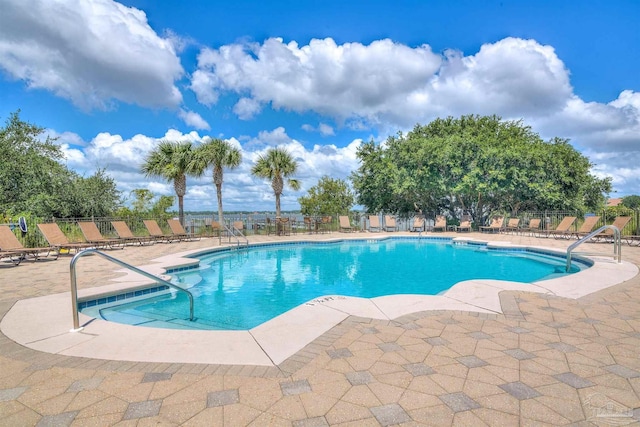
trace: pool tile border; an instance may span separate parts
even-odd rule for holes
[[[170,289],[167,285],[160,285],[139,289],[132,291],[115,294],[109,294],[109,296],[78,301],[78,310],[81,311],[87,308],[95,307],[100,305],[104,305],[136,298],[143,296],[166,291]]]

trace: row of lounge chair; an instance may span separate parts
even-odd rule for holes
[[[531,219],[527,227],[519,227],[519,218],[511,218],[506,227],[501,228],[502,216],[494,219],[499,223],[495,226],[499,231],[521,233],[529,233],[541,237],[566,238],[568,239],[573,238],[579,239],[584,237],[593,232],[600,221],[601,216],[590,216],[586,217],[580,227],[576,230],[573,229],[578,217],[572,216],[567,216],[562,219],[555,229],[549,230],[540,229],[541,219],[537,218]],[[625,228],[632,218],[628,216],[616,217],[612,225],[621,230]],[[610,228],[595,236],[594,240],[603,239],[609,239],[614,234]]]
[[[372,232],[387,231],[398,231],[399,228],[394,217],[389,215],[384,215],[384,227],[380,223],[380,218],[376,215],[369,215],[368,220],[369,224],[368,231]],[[471,231],[471,220],[462,220],[459,225],[453,226],[448,226],[446,217],[442,215],[437,215],[433,226],[429,227],[429,230],[434,231],[444,231],[448,230],[459,231]],[[415,232],[428,230],[427,229],[425,218],[421,217],[415,217],[410,227],[410,231]],[[341,227],[343,227],[342,222],[344,218],[345,223],[348,222],[348,217],[344,217],[340,217]]]
[[[381,226],[379,216],[371,215],[368,217],[369,221],[369,231],[389,231],[391,232],[399,230],[395,217],[389,215],[385,215],[384,226]],[[355,228],[351,224],[348,216],[339,216],[339,232],[348,232],[355,231]]]
[[[10,228],[5,225],[0,225],[0,258],[7,259],[15,265],[19,265],[21,261],[30,257],[36,260],[54,255],[56,260],[61,251],[79,251],[90,247],[106,249],[122,248],[130,244],[149,244],[159,242],[172,242],[199,239],[199,237],[186,232],[178,220],[172,219],[167,220],[171,233],[164,233],[156,220],[144,220],[143,222],[149,234],[145,236],[137,236],[132,233],[125,221],[112,221],[111,223],[118,236],[117,238],[108,238],[104,237],[95,223],[87,221],[77,223],[86,241],[80,242],[71,242],[56,223],[47,223],[37,224],[38,229],[50,246],[39,248],[24,247]]]
[[[520,218],[510,218],[505,225],[503,216],[495,216],[488,225],[479,227],[479,231],[484,232],[528,233],[537,237],[570,238],[582,238],[593,232],[600,221],[601,216],[588,216],[576,231],[573,226],[578,219],[574,216],[568,216],[563,218],[554,230],[546,230],[541,228],[542,219],[538,218],[532,218],[525,227],[520,225]],[[429,227],[429,231],[454,231],[458,232],[471,231],[471,221],[467,217],[461,220],[459,225],[447,225],[447,218],[443,215],[437,215],[433,226]],[[368,230],[372,232],[379,231],[398,231],[394,216],[385,215],[385,225],[381,226],[379,217],[375,215],[368,216],[369,224]],[[620,216],[615,218],[612,225],[623,231],[632,218],[628,216]],[[415,217],[410,231],[426,231],[425,219],[421,217]],[[348,217],[344,216],[340,218],[340,231],[352,231]],[[594,240],[611,238],[613,231],[608,229],[596,236]],[[636,242],[640,243],[640,236],[624,236],[629,244]]]

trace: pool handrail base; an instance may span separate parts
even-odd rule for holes
[[[194,301],[192,293],[186,289],[145,271],[131,265],[123,261],[109,255],[94,248],[79,251],[72,259],[70,263],[70,280],[72,308],[73,322],[73,328],[70,332],[76,332],[82,330],[79,324],[77,288],[77,281],[76,264],[81,257],[93,255],[98,255],[122,267],[169,287],[186,293],[189,299],[190,307],[190,315],[189,320],[194,322]]]

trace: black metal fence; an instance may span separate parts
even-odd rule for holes
[[[593,229],[594,230],[602,226],[613,224],[618,217],[630,217],[630,219],[621,231],[622,236],[636,236],[640,235],[640,210],[627,209],[623,210],[619,209],[606,209],[599,212],[592,212],[584,214],[573,211],[543,211],[523,212],[516,215],[505,215],[505,224],[508,218],[520,218],[520,227],[526,227],[530,220],[536,218],[540,218],[540,228],[544,230],[554,230],[565,217],[577,217],[576,221],[572,225],[570,231],[578,231],[587,217],[597,216],[599,219]]]
[[[17,218],[7,223],[26,247],[46,246],[47,242],[37,229],[37,223],[56,222],[70,241],[84,241],[83,235],[77,225],[78,221],[91,221],[96,224],[104,237],[119,237],[112,225],[112,221],[125,221],[134,235],[143,236],[148,234],[142,220],[155,219],[166,234],[170,234],[170,230],[166,221],[167,217],[102,217],[98,218],[49,218],[43,219],[27,218],[27,233],[20,231]],[[629,216],[630,220],[621,231],[623,236],[640,236],[640,210],[614,208],[592,213],[583,214],[573,211],[531,211],[521,212],[516,215],[500,214],[505,217],[505,226],[510,218],[519,218],[519,228],[526,228],[532,219],[540,219],[540,230],[554,230],[566,216],[574,216],[578,219],[573,223],[571,231],[578,231],[587,216],[598,216],[599,219],[594,229],[607,224],[612,224],[617,216]],[[269,233],[268,224],[275,224],[275,213],[264,212],[262,213],[233,213],[225,214],[225,225],[230,226],[241,221],[244,235],[256,235]],[[340,230],[338,214],[325,217],[322,227],[310,226],[309,221],[313,224],[320,223],[323,217],[309,217],[305,222],[305,216],[298,212],[284,212],[281,217],[289,218],[292,233],[298,233]],[[186,231],[197,235],[208,236],[216,235],[216,231],[212,226],[212,222],[217,220],[217,214],[186,214],[184,224]],[[382,231],[389,225],[385,214],[369,214],[354,210],[347,215],[353,231],[371,230],[370,216],[376,216]],[[414,231],[414,218],[404,218],[395,217],[394,231]],[[430,212],[423,216],[427,229],[435,223],[435,218],[440,213]],[[447,225],[459,225],[459,218],[447,217]],[[485,224],[472,224],[472,229],[477,230]]]

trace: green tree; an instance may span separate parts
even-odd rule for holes
[[[198,148],[196,157],[197,161],[196,174],[201,176],[208,167],[213,167],[213,182],[216,188],[216,193],[218,209],[218,220],[220,224],[224,224],[223,214],[222,193],[222,189],[224,168],[234,169],[240,165],[242,158],[240,150],[233,146],[228,142],[223,140],[208,138],[210,139]]]
[[[43,128],[21,120],[17,111],[8,118],[4,127],[0,128],[0,204],[0,211],[11,215],[29,213],[38,218],[53,217],[78,217],[96,215],[108,215],[115,211],[120,203],[120,197],[113,180],[102,170],[87,178],[81,177],[61,163],[65,155],[51,137],[42,138]]]
[[[334,179],[324,175],[319,181],[317,185],[309,189],[308,194],[298,199],[301,207],[301,212],[305,215],[324,215],[347,214],[351,209],[354,203],[355,198],[346,181],[339,179]]]
[[[154,202],[156,195],[148,189],[135,189],[130,192],[135,198],[132,203],[133,210],[122,206],[116,213],[116,216],[123,217],[127,217],[131,216],[142,217],[151,216],[157,218],[167,218],[172,214],[166,211],[174,205],[174,197],[170,196],[162,195]]]
[[[150,210],[154,195],[150,190],[146,189],[133,189],[130,193],[134,198],[132,204],[133,212],[137,214],[145,213]]]
[[[63,158],[63,153],[50,137],[42,141],[39,137],[44,132],[43,128],[21,120],[18,111],[11,114],[5,123],[5,127],[0,128],[0,157],[2,161],[0,165],[0,210],[7,212],[27,211],[34,206],[40,214],[46,214],[48,210],[47,204],[60,200],[61,195],[57,190],[69,183],[73,175],[58,162]],[[69,194],[68,190],[62,194]]]
[[[640,208],[640,196],[636,195],[631,195],[629,196],[623,197],[622,201],[622,205],[623,205],[628,208],[632,209],[636,209]]]
[[[141,169],[146,176],[157,176],[173,183],[175,192],[178,198],[179,216],[180,223],[184,225],[184,197],[186,193],[187,185],[187,175],[194,174],[196,164],[194,161],[194,155],[195,151],[191,142],[179,142],[163,140],[159,144],[155,149],[148,154]]]
[[[157,201],[153,205],[151,209],[152,215],[159,217],[165,217],[169,215],[167,211],[173,206],[174,202],[174,197],[172,196],[161,195]]]
[[[75,180],[75,189],[74,193],[76,200],[72,214],[75,217],[103,217],[111,215],[114,211],[121,203],[121,199],[120,192],[117,190],[115,181],[111,177],[107,175],[105,169],[98,169],[93,175],[87,178],[79,177]]]
[[[471,213],[476,223],[482,223],[491,213],[496,211],[514,213],[524,209],[542,210],[547,209],[587,211],[603,206],[604,194],[611,190],[611,179],[599,179],[590,173],[592,165],[589,160],[574,149],[566,139],[555,138],[545,142],[530,127],[523,125],[521,121],[504,121],[496,116],[463,116],[459,118],[437,119],[425,126],[418,125],[406,135],[399,134],[388,139],[384,147],[371,142],[362,145],[357,152],[362,165],[351,176],[358,203],[363,204],[370,211],[385,211],[407,216],[414,212],[416,206],[426,212],[448,212],[455,216],[464,211]]]
[[[271,184],[276,200],[276,216],[280,217],[280,197],[284,188],[285,178],[287,178],[287,183],[289,187],[295,191],[300,188],[300,184],[298,180],[289,177],[296,173],[298,165],[296,161],[286,149],[278,147],[267,150],[265,154],[260,156],[252,168],[252,174],[260,178],[271,180]]]

